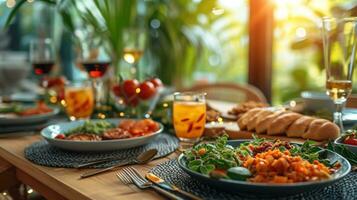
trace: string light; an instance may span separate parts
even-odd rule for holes
[[[295,33],[298,38],[305,38],[306,36],[306,32],[305,28],[301,27],[300,27],[296,29]]]
[[[292,102],[291,100],[289,104],[290,106],[291,107],[295,107],[296,105],[296,101],[292,100]]]
[[[213,8],[212,11],[213,14],[216,15],[221,15],[226,11],[222,8]]]
[[[97,114],[98,118],[103,119],[107,118],[106,117],[106,115],[102,113],[99,113]]]
[[[12,8],[16,5],[16,1],[14,0],[7,0],[6,5],[8,8]]]

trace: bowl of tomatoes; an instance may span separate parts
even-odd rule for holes
[[[158,78],[151,78],[144,81],[140,82],[136,79],[128,79],[121,81],[119,82],[121,83],[115,84],[112,88],[112,90],[115,96],[122,99],[124,104],[131,107],[135,107],[139,105],[140,102],[144,102],[154,98],[154,97],[158,95],[160,91],[163,87],[163,85],[162,81]]]
[[[344,146],[354,153],[357,154],[357,130],[353,129],[349,130],[347,130],[344,134],[335,140],[335,144],[342,145]]]

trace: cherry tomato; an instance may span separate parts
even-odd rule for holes
[[[121,97],[122,96],[121,87],[119,84],[115,84],[112,89],[114,94],[118,97]]]
[[[139,98],[136,96],[134,95],[130,97],[124,99],[125,104],[131,106],[135,107],[136,106],[139,104]]]
[[[154,84],[149,81],[146,81],[140,84],[140,90],[139,97],[144,100],[150,99],[156,92],[156,88],[155,88]]]
[[[51,77],[47,78],[49,77],[43,79],[41,85],[43,85],[46,80],[47,82],[47,86],[48,88],[55,87],[60,87],[64,86],[66,82],[66,78],[61,76],[59,77]]]
[[[123,90],[127,97],[131,97],[135,95],[136,94],[136,90],[139,86],[139,84],[140,84],[138,80],[134,79],[130,80],[125,80],[123,83]]]
[[[63,134],[59,134],[54,137],[57,139],[65,139],[65,135]]]
[[[357,145],[357,139],[352,137],[347,137],[344,141],[345,144],[353,145]]]
[[[162,81],[158,78],[153,78],[149,81],[154,84],[155,88],[162,87],[163,85]]]

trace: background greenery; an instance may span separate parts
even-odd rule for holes
[[[28,42],[31,38],[43,34],[56,38],[58,44],[61,43],[64,22],[69,32],[91,32],[110,42],[110,48],[122,69],[126,69],[125,63],[121,62],[121,51],[124,44],[120,39],[121,30],[128,26],[139,26],[145,28],[148,34],[147,48],[140,64],[145,74],[157,75],[167,84],[179,87],[189,86],[197,82],[230,81],[240,83],[247,83],[247,51],[249,40],[247,32],[248,14],[248,0],[235,1],[227,0],[124,0],[120,1],[102,0],[64,0],[60,1],[46,0],[47,3],[36,3],[45,0],[40,0],[30,3],[20,0],[24,2],[17,16],[21,39],[20,49],[27,49]],[[325,15],[356,15],[356,0],[275,0],[275,20],[273,62],[273,102],[277,104],[298,96],[302,90],[324,90],[324,73],[322,59],[322,47],[319,26],[319,19]],[[6,8],[4,0],[0,8],[0,16],[8,16],[10,9]],[[5,24],[4,17],[0,17],[0,23]],[[53,15],[55,9],[61,14]],[[55,5],[49,10],[49,4]],[[44,15],[48,18],[39,17]]]

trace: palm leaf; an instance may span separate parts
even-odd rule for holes
[[[23,5],[26,1],[27,0],[20,0],[11,11],[6,21],[5,26],[6,27],[8,27],[11,23],[12,21],[15,17],[18,11]],[[42,2],[47,3],[51,5],[55,5],[58,3],[54,0],[38,0],[35,2]]]

